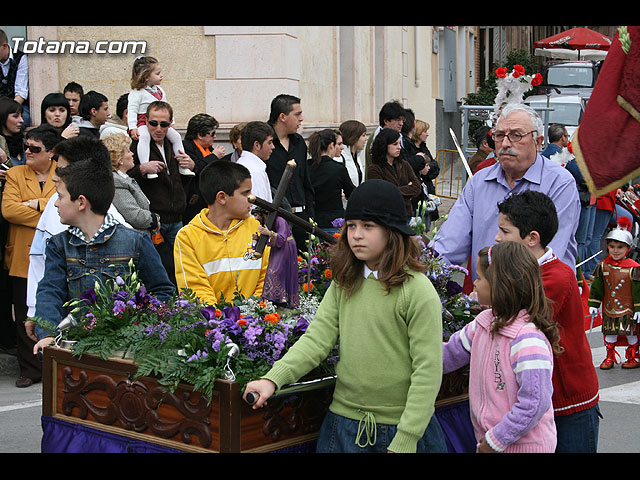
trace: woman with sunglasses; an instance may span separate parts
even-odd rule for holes
[[[4,268],[8,270],[9,278],[12,288],[12,297],[17,335],[17,354],[20,371],[20,376],[16,382],[17,387],[27,387],[41,380],[41,365],[33,353],[34,342],[27,336],[24,325],[27,313],[26,296],[28,267],[29,263],[29,249],[34,236],[37,223],[49,199],[56,192],[53,177],[57,163],[54,159],[54,148],[62,138],[54,127],[46,124],[26,132],[24,146],[26,154],[26,164],[11,167],[7,172],[1,207],[3,218],[10,224],[4,259]]]
[[[215,160],[221,159],[225,154],[225,147],[221,145],[214,146],[214,141],[216,138],[216,133],[219,123],[213,116],[203,113],[195,115],[189,120],[185,134],[184,145],[184,152],[194,161],[195,165],[194,171],[195,177],[187,182],[183,182],[185,191],[187,204],[183,216],[183,224],[188,224],[202,209],[208,207],[202,198],[199,186],[199,174],[208,164]]]

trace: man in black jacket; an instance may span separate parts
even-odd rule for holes
[[[297,131],[303,120],[300,99],[292,95],[282,94],[274,98],[271,104],[271,111],[268,123],[272,126],[276,134],[273,140],[274,149],[266,164],[266,169],[273,192],[278,186],[288,161],[292,159],[296,161],[296,167],[287,189],[285,197],[294,214],[307,221],[315,217],[314,206],[314,191],[310,178],[307,163],[307,148],[304,138]],[[296,225],[292,225],[292,232],[299,250],[306,251],[307,232]]]
[[[177,156],[173,154],[172,145],[166,138],[167,131],[172,122],[173,114],[172,108],[167,102],[157,101],[150,104],[147,113],[147,122],[150,135],[150,155],[148,163],[140,164],[137,154],[137,142],[133,142],[130,148],[134,154],[134,167],[126,173],[136,180],[144,193],[150,201],[150,210],[160,216],[162,243],[156,244],[170,279],[175,283],[175,272],[173,262],[173,247],[176,234],[183,225],[182,216],[186,206],[186,199],[183,184],[179,170],[180,166],[194,170],[195,164],[189,156],[183,153]],[[157,178],[147,179],[149,173],[157,174]]]

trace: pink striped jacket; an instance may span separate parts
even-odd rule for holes
[[[551,346],[543,333],[530,321],[526,311],[522,310],[514,320],[495,334],[491,334],[490,327],[494,317],[490,308],[478,314],[475,320],[456,333],[444,344],[443,357],[443,373],[451,372],[465,365],[470,364],[469,389],[471,418],[478,443],[483,437],[493,449],[499,452],[514,452],[553,453],[557,444],[552,401],[553,354]]]

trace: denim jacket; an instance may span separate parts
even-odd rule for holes
[[[45,273],[37,288],[36,316],[57,325],[67,313],[63,307],[64,303],[95,286],[96,281],[103,283],[118,276],[124,277],[130,274],[129,261],[132,259],[141,281],[149,292],[161,301],[166,301],[176,293],[175,287],[170,281],[159,256],[149,236],[115,223],[105,229],[89,242],[82,239],[67,230],[50,238],[46,247],[46,256]],[[36,326],[36,336],[40,339],[51,334]]]

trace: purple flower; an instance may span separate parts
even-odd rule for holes
[[[234,307],[228,306],[223,308],[222,312],[223,312],[224,317],[234,322],[237,322],[240,318],[241,312],[239,307]]]
[[[121,290],[121,291],[114,292],[112,296],[111,295],[111,299],[116,300],[120,300],[126,302],[131,297],[129,293]]]
[[[294,335],[302,334],[302,333],[306,332],[307,329],[309,325],[309,322],[302,316],[300,316],[293,330]]]
[[[216,319],[216,310],[215,306],[207,305],[209,306],[202,307],[200,311],[205,318],[210,321]]]
[[[89,288],[84,292],[80,295],[80,299],[87,301],[87,303],[91,304],[91,305],[95,304],[96,300],[96,293],[94,289],[93,288]]]
[[[139,290],[134,294],[134,301],[135,301],[137,305],[141,305],[145,303],[148,303],[151,297],[147,294],[145,286],[141,286]]]
[[[446,285],[446,288],[447,296],[450,297],[462,292],[463,290],[462,288],[457,282],[453,281],[448,281]]]
[[[344,218],[336,218],[331,222],[333,227],[336,228],[342,228],[345,222]]]
[[[115,314],[119,314],[123,312],[126,308],[126,304],[121,300],[116,300],[114,303],[113,309],[113,313]]]

